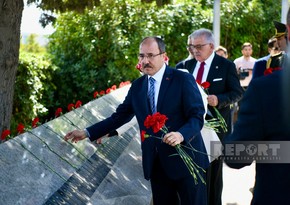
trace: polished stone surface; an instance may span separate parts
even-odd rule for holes
[[[138,205],[149,204],[151,198],[150,183],[144,179],[142,168],[139,129],[135,118],[130,122],[118,129],[119,136],[108,138],[103,140],[103,145],[98,145],[88,140],[84,140],[78,143],[71,143],[63,141],[63,136],[68,132],[74,129],[82,129],[111,115],[123,100],[130,86],[126,86],[100,98],[92,101],[81,107],[39,126],[32,130],[26,132],[0,145],[0,194],[1,204],[9,205],[24,204],[34,205],[47,204],[96,204],[106,205],[131,204]]]

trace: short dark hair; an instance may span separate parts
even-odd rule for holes
[[[222,46],[218,46],[215,50],[216,51],[223,51],[225,55],[228,55],[227,50],[226,48]]]
[[[148,36],[150,37],[146,37],[143,39],[142,40],[140,44],[140,45],[144,44],[142,43],[149,39],[154,39],[157,43],[160,53],[162,53],[166,52],[165,45],[164,41],[159,37],[155,36]]]
[[[252,48],[252,44],[248,42],[246,42],[242,45],[242,49],[246,48],[244,47],[248,47]]]
[[[273,38],[269,39],[268,44],[268,48],[273,48],[276,42],[277,42],[277,38],[271,37]]]

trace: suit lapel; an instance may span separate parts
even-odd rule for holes
[[[146,113],[151,114],[151,110],[149,101],[148,96],[148,77],[147,75],[143,75],[145,76],[141,76],[143,77],[143,81],[141,83],[141,89],[139,91],[141,92],[136,93],[138,97],[136,98],[139,99],[140,99],[140,100],[139,104],[141,109],[143,109],[143,105],[144,106]]]
[[[172,74],[172,70],[167,67],[166,66],[165,72],[163,76],[162,81],[160,87],[158,99],[157,104],[157,111],[159,111],[161,106],[162,106],[163,102],[167,89],[171,82],[173,76]]]
[[[206,81],[207,81],[211,83],[212,83],[214,78],[218,76],[217,73],[219,69],[218,63],[219,65],[219,58],[218,60],[217,55],[215,55],[212,61],[208,74]]]
[[[194,74],[193,73],[195,69],[197,61],[196,60],[196,59],[192,59],[193,62],[191,64],[191,60],[188,64],[189,64],[189,66],[188,70],[190,74]]]

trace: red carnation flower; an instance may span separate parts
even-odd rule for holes
[[[62,113],[62,108],[57,108],[57,109],[55,113],[55,117],[59,117]]]
[[[208,81],[204,81],[206,82],[201,83],[201,85],[204,89],[208,89],[210,87],[210,83]]]
[[[142,65],[140,64],[142,63],[138,63],[135,67],[137,69],[141,72]]]
[[[21,123],[19,123],[17,127],[17,132],[20,134],[24,132],[24,130],[25,126]]]
[[[117,88],[116,84],[115,86],[114,84],[111,88],[112,90],[116,90]]]
[[[70,103],[67,108],[68,108],[68,111],[70,111],[74,109],[74,104],[72,103]]]
[[[166,122],[168,118],[164,115],[163,115],[158,112],[157,112],[152,115],[148,115],[145,120],[144,122],[144,126],[148,129],[148,128],[152,128],[154,133],[156,133],[162,129]]]
[[[8,136],[9,138],[10,133],[11,134],[10,130],[6,130],[8,129],[4,130],[3,131],[1,135],[1,140],[5,140]]]
[[[99,94],[102,96],[103,95],[105,95],[105,91],[103,90],[101,90]]]
[[[96,98],[97,98],[99,94],[98,91],[95,91],[93,95],[95,99]]]
[[[37,117],[33,119],[32,124],[32,128],[38,127],[37,126],[39,122],[39,118]]]
[[[82,106],[82,102],[79,100],[78,100],[75,105],[75,108],[81,107]]]
[[[146,131],[142,130],[141,133],[141,142],[145,142],[144,141],[146,137],[144,136],[146,135]]]
[[[169,58],[170,57],[166,56],[165,55],[164,60],[167,66],[169,63]]]
[[[106,90],[106,94],[109,94],[111,92],[111,88],[109,88]]]

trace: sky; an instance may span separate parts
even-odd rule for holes
[[[49,25],[44,29],[39,22],[40,17],[41,13],[41,10],[39,9],[34,5],[27,6],[25,5],[22,16],[21,29],[21,34],[30,34],[32,33],[40,35],[48,35],[54,32],[53,26]]]

